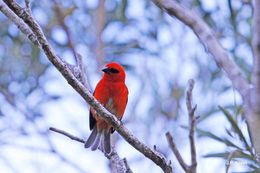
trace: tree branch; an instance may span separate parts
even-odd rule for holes
[[[197,14],[190,10],[184,8],[180,5],[174,0],[153,0],[154,3],[160,8],[167,12],[171,16],[178,18],[182,22],[190,27],[197,36],[206,49],[213,57],[215,61],[220,68],[224,70],[227,76],[231,81],[234,87],[244,98],[248,96],[249,85],[242,73],[240,69],[235,63],[228,55],[228,54],[225,50],[221,45],[217,39],[214,32],[212,30]]]
[[[0,3],[0,11],[14,23],[20,30],[20,31],[24,33],[32,43],[38,47],[39,47],[39,45],[38,41],[36,37],[29,27],[25,24],[23,20],[22,20],[17,16],[16,15],[13,11],[11,11],[7,5],[1,0]]]
[[[49,60],[59,71],[64,77],[67,81],[82,97],[86,102],[90,104],[104,120],[112,125],[124,139],[136,149],[160,167],[164,172],[168,173],[172,173],[172,168],[170,164],[168,164],[166,159],[164,156],[160,155],[144,144],[140,141],[127,129],[126,129],[116,117],[105,109],[92,95],[89,90],[87,90],[81,82],[79,82],[68,67],[68,66],[63,60],[58,57],[51,46],[48,42],[40,26],[35,20],[27,11],[22,8],[13,0],[4,0],[9,7],[11,9],[29,26],[36,36],[39,42],[42,49]]]
[[[196,104],[193,108],[192,103],[192,91],[195,83],[193,79],[190,79],[188,83],[188,89],[186,93],[186,104],[188,112],[189,118],[189,139],[190,143],[191,159],[191,164],[189,167],[187,163],[186,164],[178,149],[170,132],[168,132],[166,133],[166,137],[168,141],[169,145],[177,159],[183,169],[186,173],[195,173],[197,172],[197,168],[196,149],[194,135],[196,123],[196,120],[199,118],[194,116],[194,114],[197,107]]]
[[[196,154],[196,150],[194,134],[195,131],[196,121],[199,118],[194,115],[194,114],[196,110],[197,106],[196,104],[193,108],[192,103],[192,92],[194,85],[194,80],[190,79],[189,82],[188,89],[186,93],[186,103],[189,116],[189,138],[190,142],[191,158],[191,164],[190,169],[192,173],[196,173],[197,163]]]
[[[75,140],[76,141],[84,144],[85,142],[86,141],[73,135],[65,131],[52,127],[51,127],[48,129],[52,131],[63,135],[66,136],[72,140]]]
[[[90,88],[90,87],[87,75],[86,74],[86,68],[84,64],[82,56],[78,53],[76,54],[77,64],[77,65],[80,70],[80,80],[82,83],[86,88]]]
[[[169,133],[171,132],[167,132],[166,135],[167,140],[170,147],[178,161],[185,172],[188,172],[189,171],[189,167],[185,162],[180,153],[175,143],[171,134]]]
[[[112,162],[113,169],[117,170],[116,171],[116,173],[132,173],[131,169],[130,168],[127,163],[126,159],[121,159],[115,150],[113,149],[111,153],[111,154],[105,156],[110,160],[111,164]],[[66,136],[71,139],[81,143],[84,145],[85,143],[86,142],[82,139],[67,132],[63,130],[58,129],[53,127],[50,127],[49,130],[63,135]]]
[[[200,41],[213,57],[218,66],[225,71],[226,75],[231,81],[233,86],[241,95],[243,99],[245,107],[245,117],[247,121],[250,131],[251,140],[255,148],[258,155],[260,155],[260,139],[259,135],[260,131],[260,106],[259,108],[260,102],[260,29],[260,2],[257,0],[255,0],[254,7],[254,32],[253,41],[254,59],[253,86],[254,88],[252,89],[247,81],[242,74],[240,69],[235,63],[228,55],[224,48],[220,44],[211,28],[194,12],[188,9],[184,8],[175,1],[177,0],[153,0],[154,3],[160,8],[166,11],[168,14],[177,18],[182,22],[191,28],[195,34],[196,34]]]
[[[105,156],[109,159],[112,166],[112,168],[113,172],[118,173],[133,173],[128,164],[125,158],[123,159],[121,159],[117,153],[116,153],[114,149],[113,149],[110,155]]]
[[[255,94],[253,94],[254,96],[253,101],[254,99],[253,107],[254,111],[260,116],[260,75],[260,2],[259,0],[255,0],[254,2],[254,6],[253,25],[253,35],[252,44],[254,59],[253,79],[254,89]]]

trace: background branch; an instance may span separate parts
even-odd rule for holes
[[[53,0],[54,6],[53,8],[55,13],[57,17],[57,19],[59,23],[63,29],[67,37],[67,45],[71,50],[73,54],[75,62],[76,62],[77,65],[78,63],[77,55],[76,51],[75,46],[71,33],[69,29],[65,23],[64,20],[66,16],[63,12],[59,5],[59,2],[57,0]]]
[[[195,116],[195,113],[197,106],[196,104],[193,108],[192,103],[192,94],[193,88],[195,83],[193,79],[190,79],[188,83],[188,89],[186,93],[186,103],[189,116],[189,138],[190,142],[191,160],[191,164],[190,169],[192,173],[196,173],[197,163],[196,154],[196,150],[194,134],[195,131],[196,121],[199,118]]]
[[[196,149],[194,135],[196,123],[196,120],[199,118],[194,115],[194,114],[197,107],[196,105],[194,106],[192,106],[192,91],[195,83],[193,79],[190,79],[188,82],[188,88],[186,94],[186,104],[188,112],[189,120],[189,139],[190,143],[191,159],[191,164],[189,167],[187,163],[186,164],[178,149],[174,140],[174,139],[170,133],[171,132],[167,132],[166,135],[167,140],[170,147],[177,159],[183,169],[186,173],[195,173],[197,172],[197,168]]]
[[[49,130],[50,130],[57,133],[61,134],[68,137],[72,140],[74,140],[84,144],[85,142],[86,141],[69,133],[63,130],[58,129],[53,127],[50,127]]]
[[[253,144],[259,159],[260,153],[260,136],[259,138],[260,130],[260,99],[260,29],[259,31],[260,25],[260,2],[259,0],[255,0],[253,4],[254,11],[253,16],[253,37],[252,44],[254,60],[253,71],[252,78],[253,88],[251,91],[249,100],[245,100],[246,103],[245,106],[247,118],[247,123],[249,124],[251,141],[253,141]]]
[[[189,167],[185,162],[180,153],[177,147],[171,134],[169,133],[171,132],[167,132],[166,135],[167,140],[170,147],[178,161],[181,166],[185,172],[188,172],[189,171]]]
[[[259,135],[260,131],[260,112],[259,108],[260,100],[260,63],[260,46],[259,31],[254,30],[254,40],[253,42],[255,61],[253,81],[254,87],[255,92],[253,94],[250,88],[249,82],[244,78],[240,69],[234,61],[229,57],[227,52],[221,45],[215,35],[213,31],[197,14],[192,11],[181,6],[177,1],[173,0],[153,0],[154,3],[160,8],[167,12],[168,14],[177,18],[192,29],[206,49],[213,57],[218,66],[225,71],[226,75],[230,80],[232,82],[232,86],[240,93],[244,102],[245,112],[245,117],[251,133],[251,140],[254,145],[257,154],[260,155],[260,139]],[[259,14],[260,4],[258,0],[256,0],[254,6],[254,20],[255,28],[259,29],[260,23]]]
[[[153,0],[154,3],[160,8],[168,13],[168,14],[177,18],[182,22],[190,27],[197,36],[206,49],[213,57],[218,66],[225,71],[227,76],[231,81],[235,89],[244,97],[248,97],[249,84],[248,83],[242,74],[240,69],[235,63],[228,55],[228,54],[221,45],[217,39],[213,31],[197,14],[190,10],[184,8],[180,5],[174,0]]]
[[[79,82],[68,67],[68,66],[63,60],[58,57],[51,46],[48,42],[40,26],[30,14],[22,8],[15,1],[11,0],[5,0],[10,9],[11,9],[29,26],[36,36],[39,42],[42,49],[49,60],[59,71],[73,88],[82,96],[82,98],[92,106],[102,118],[113,126],[124,139],[136,149],[150,159],[156,164],[161,167],[162,170],[167,173],[172,173],[172,168],[170,164],[168,164],[166,158],[161,155],[159,155],[154,151],[150,148],[137,139],[129,130],[125,128],[117,118],[112,114],[107,111],[92,95],[81,82]]]

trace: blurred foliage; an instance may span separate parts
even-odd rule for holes
[[[259,172],[260,168],[259,158],[258,157],[255,152],[254,153],[253,147],[249,139],[250,133],[249,135],[249,131],[245,132],[248,134],[244,134],[241,129],[243,128],[239,126],[239,121],[235,118],[238,114],[236,113],[240,112],[239,107],[236,111],[235,115],[232,115],[228,110],[224,108],[219,106],[219,108],[222,112],[228,121],[230,126],[230,128],[226,128],[226,137],[221,136],[221,137],[218,136],[208,131],[203,131],[205,130],[198,129],[198,133],[200,137],[207,137],[219,142],[225,144],[227,147],[226,151],[223,152],[223,151],[211,153],[204,155],[205,158],[215,157],[224,159],[226,163],[226,172],[229,172],[229,168],[233,164],[237,166],[246,166],[248,170],[248,171],[245,172]]]
[[[249,164],[244,166],[259,170],[250,141],[240,130],[239,122],[245,123],[241,116],[241,112],[232,115],[224,108],[217,109],[217,105],[234,110],[242,104],[241,100],[221,71],[203,48],[192,32],[185,26],[161,11],[149,0],[138,1],[120,0],[105,0],[105,16],[104,24],[97,20],[97,9],[101,1],[97,0],[77,1],[78,0],[56,1],[44,0],[46,1],[32,1],[32,12],[42,27],[48,39],[60,57],[74,65],[74,52],[80,53],[84,59],[88,81],[92,89],[100,74],[99,67],[110,61],[118,61],[127,68],[127,80],[130,91],[130,97],[124,121],[130,130],[149,145],[154,145],[171,159],[175,159],[169,149],[163,134],[167,131],[171,131],[180,145],[186,145],[184,138],[186,132],[180,130],[180,124],[187,124],[184,93],[188,78],[194,78],[196,82],[194,94],[194,101],[198,106],[198,113],[201,117],[198,124],[199,134],[216,140],[228,146],[228,151],[207,154],[206,157],[218,156],[232,162],[238,158],[247,159]],[[55,87],[57,81],[65,85],[60,76],[52,75],[57,73],[40,50],[29,43],[28,39],[8,20],[1,13],[0,18],[1,25],[0,30],[0,135],[9,137],[0,137],[0,144],[13,148],[21,147],[19,143],[13,143],[11,139],[19,137],[28,142],[22,148],[32,153],[32,161],[35,150],[44,151],[59,159],[61,163],[69,165],[76,172],[84,172],[88,169],[71,159],[54,145],[54,140],[46,131],[53,120],[44,111],[49,109],[47,103],[55,103],[57,111],[62,111],[58,104],[67,98],[67,90],[63,94],[59,92],[50,92],[49,86]],[[252,6],[250,0],[230,1],[185,0],[181,2],[184,6],[195,9],[216,32],[219,40],[242,69],[249,80],[252,67],[251,38],[251,26]],[[214,132],[208,132],[210,122],[223,111],[227,122],[232,128],[226,130],[227,137],[219,137],[217,126]],[[71,120],[69,111],[64,110],[64,117],[61,121],[74,123],[74,128],[80,132],[87,129],[85,120]],[[35,140],[43,140],[47,146],[46,151],[41,148],[31,149],[30,138],[36,134],[40,135]],[[145,159],[139,155],[128,159],[131,167]],[[105,47],[100,50],[95,51],[98,44],[98,36]],[[101,62],[97,61],[98,51],[104,51],[104,56]],[[8,154],[1,154],[0,159],[6,162],[10,160]],[[15,172],[15,166],[9,163],[10,170]],[[99,26],[103,26],[101,33],[96,33]],[[87,120],[87,109],[85,105],[81,109],[86,110],[86,122]],[[79,95],[74,95],[76,101]],[[85,131],[81,133],[87,136]]]

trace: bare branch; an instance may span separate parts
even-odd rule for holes
[[[174,0],[153,0],[154,3],[160,8],[166,11],[168,14],[177,18],[185,24],[189,26],[197,36],[206,49],[213,57],[215,61],[220,68],[224,70],[227,76],[231,81],[234,87],[244,98],[248,96],[249,85],[248,83],[242,74],[241,70],[229,56],[225,49],[221,45],[217,39],[214,32],[212,30],[197,14],[190,10],[186,9],[181,6]]]
[[[171,134],[169,133],[171,132],[167,132],[166,134],[167,140],[171,149],[176,157],[181,166],[185,172],[189,172],[189,166],[186,164],[181,155],[179,152],[179,151],[175,143]]]
[[[112,151],[109,155],[105,156],[109,159],[112,166],[112,168],[113,172],[118,173],[132,173],[132,171],[129,166],[125,158],[123,159],[121,159],[117,153],[116,153],[114,149],[112,149]]]
[[[47,57],[51,62],[55,66],[68,82],[82,97],[87,102],[91,105],[104,120],[112,125],[124,139],[136,149],[148,158],[152,160],[156,164],[161,167],[162,170],[167,173],[172,173],[172,168],[170,164],[168,164],[166,158],[163,156],[159,155],[150,148],[137,139],[128,129],[126,129],[116,117],[105,109],[92,95],[80,81],[76,78],[68,67],[68,66],[63,60],[58,57],[51,46],[48,42],[40,26],[35,20],[27,11],[22,8],[13,0],[4,0],[7,4],[19,17],[23,19],[25,23],[29,26],[36,36],[40,44],[42,49]]]
[[[26,10],[31,16],[32,14],[32,12],[30,6],[30,2],[31,4],[30,0],[24,0],[25,2]]]
[[[121,159],[115,150],[113,149],[111,153],[111,154],[105,156],[109,159],[113,166],[113,170],[114,168],[116,171],[116,173],[132,173],[132,172],[127,163],[126,159]],[[74,140],[83,144],[85,144],[85,141],[82,139],[67,132],[63,130],[58,129],[53,127],[50,127],[49,130],[50,130],[57,133],[61,134],[68,137],[73,140]]]
[[[90,88],[90,87],[87,75],[86,74],[86,68],[84,64],[82,56],[78,53],[76,55],[77,63],[78,61],[77,65],[79,68],[81,73],[80,80],[86,88]]]
[[[128,162],[127,162],[126,158],[123,158],[124,163],[126,168],[126,171],[129,173],[133,173],[129,166]]]
[[[17,16],[15,14],[2,0],[0,0],[0,11],[10,19],[21,31],[22,32],[24,33],[33,44],[39,47],[39,45],[38,41],[36,37],[29,27],[25,24],[23,20],[22,20]]]
[[[197,116],[196,118],[194,114],[197,107],[196,104],[193,108],[192,103],[192,91],[195,83],[193,79],[190,79],[188,83],[188,89],[186,95],[186,103],[189,116],[189,138],[190,142],[191,160],[191,164],[190,169],[192,173],[196,173],[197,163],[196,154],[196,150],[194,134],[195,130],[196,121],[198,118]]]
[[[27,9],[30,9],[30,0],[25,0],[25,4]]]
[[[196,149],[194,136],[196,121],[199,118],[194,116],[194,114],[197,107],[196,104],[193,108],[192,103],[192,91],[195,83],[193,79],[190,79],[188,83],[188,88],[186,94],[186,104],[188,112],[189,118],[189,139],[190,143],[191,159],[191,164],[189,167],[185,162],[180,153],[176,145],[172,136],[168,131],[166,134],[166,135],[169,145],[181,166],[186,173],[195,173],[197,172],[197,168]]]
[[[190,118],[194,112],[192,106],[192,91],[195,83],[193,79],[190,79],[188,82],[188,89],[186,93],[186,105],[188,110],[189,116]]]
[[[55,132],[66,136],[73,140],[77,141],[84,144],[86,142],[84,140],[73,135],[65,131],[52,127],[51,127],[48,129]]]

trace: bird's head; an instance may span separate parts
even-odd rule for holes
[[[107,80],[114,82],[124,82],[125,80],[125,76],[126,76],[124,68],[119,64],[115,62],[111,62],[111,63],[106,64],[105,68],[102,69],[102,70],[104,73],[103,77],[106,81]]]

